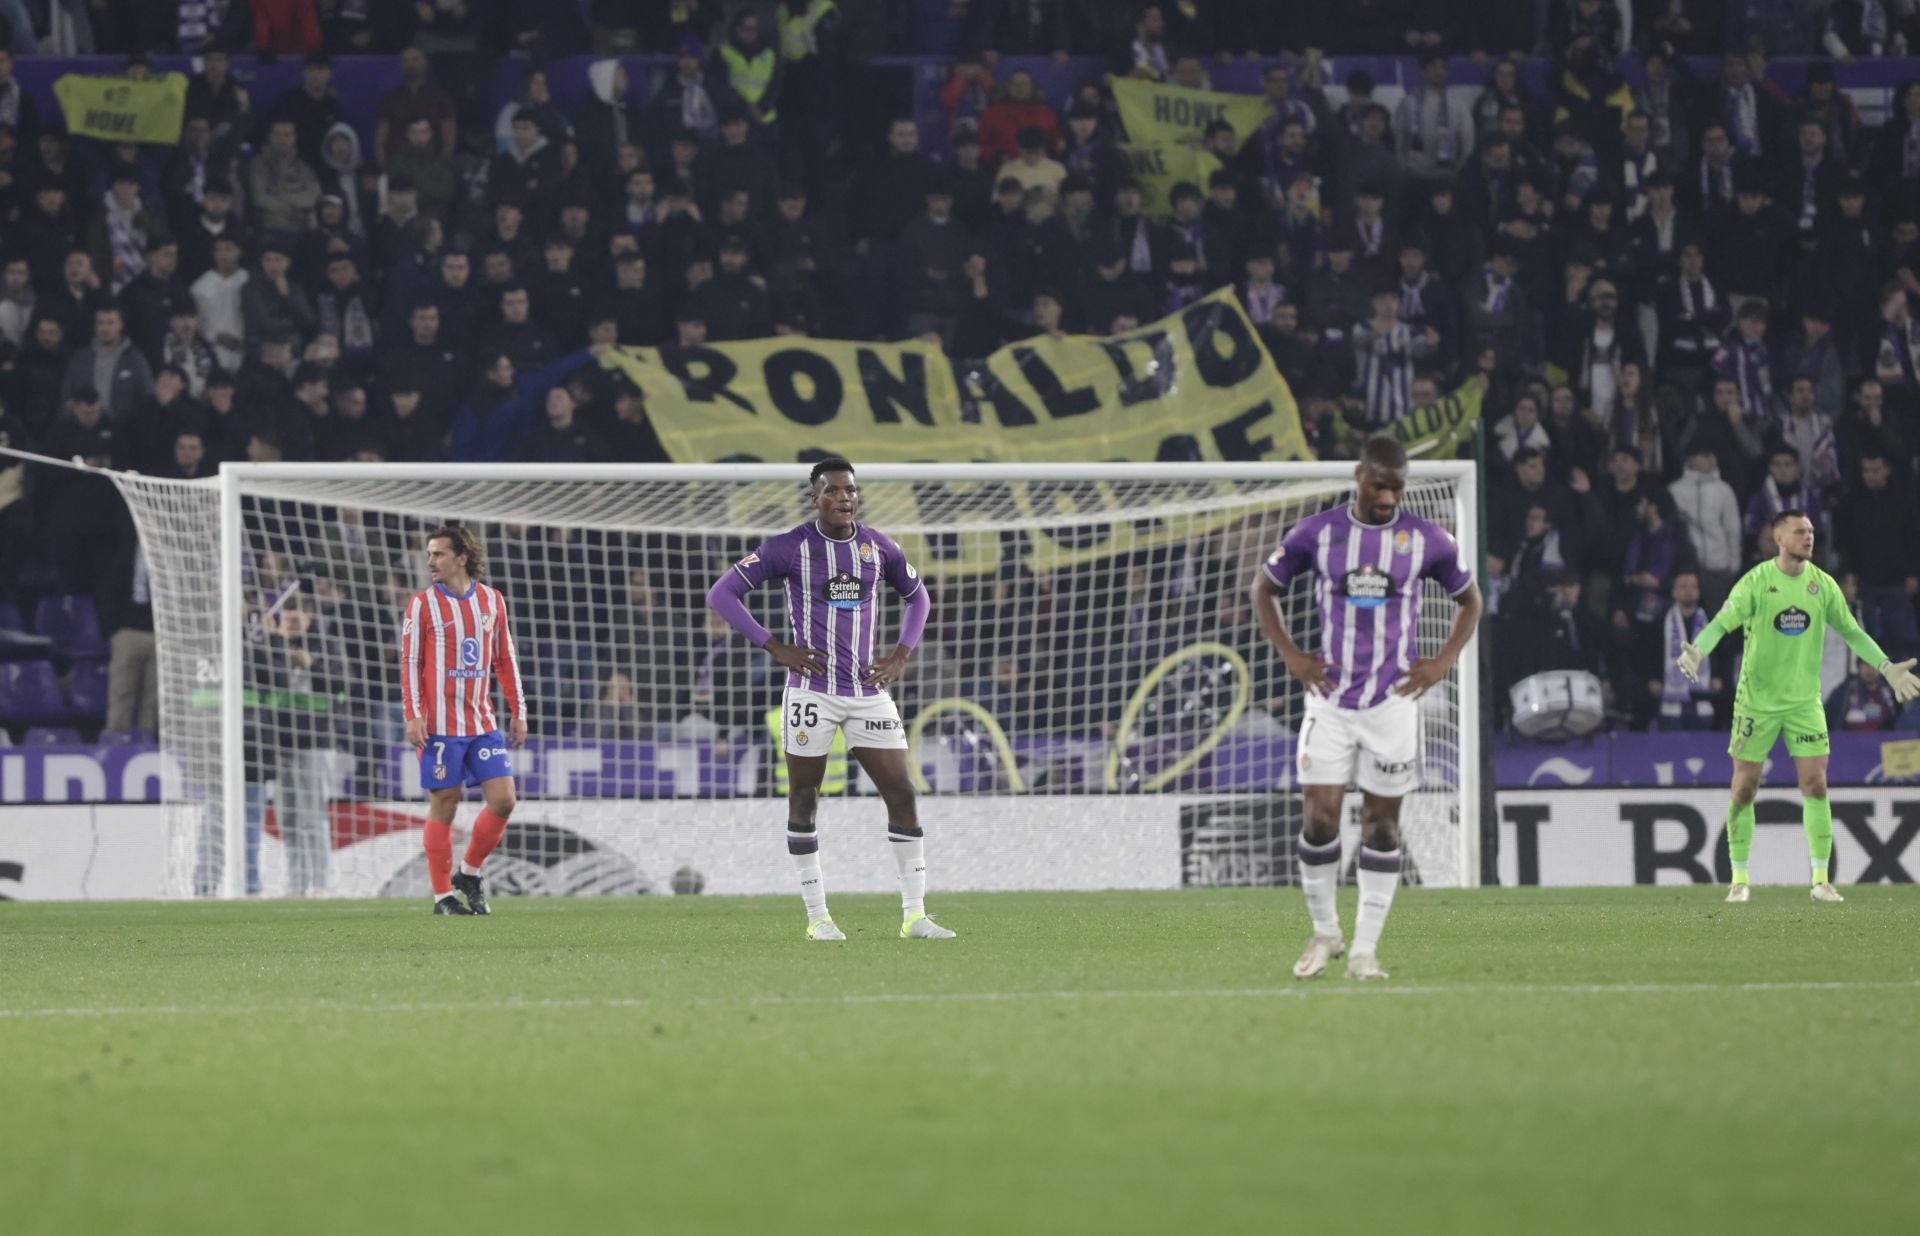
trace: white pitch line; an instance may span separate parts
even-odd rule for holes
[[[589,1009],[658,1009],[805,1006],[836,1006],[1095,1001],[1166,1000],[1374,998],[1509,995],[1683,995],[1920,990],[1920,979],[1876,981],[1796,981],[1721,983],[1377,985],[1313,984],[1287,987],[874,993],[855,993],[831,996],[645,997],[480,1001],[334,1002],[247,1006],[191,1006],[181,1005],[26,1008],[0,1008],[0,1019],[101,1018],[132,1016],[240,1016],[264,1013],[422,1013]]]

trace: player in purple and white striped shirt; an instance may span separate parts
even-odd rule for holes
[[[1299,978],[1318,977],[1345,949],[1335,901],[1345,789],[1350,780],[1363,794],[1362,845],[1357,860],[1360,901],[1348,978],[1384,979],[1375,954],[1403,865],[1398,824],[1402,800],[1419,782],[1419,697],[1445,677],[1471,637],[1482,611],[1482,596],[1456,542],[1447,531],[1400,508],[1407,477],[1407,455],[1398,440],[1384,433],[1368,439],[1355,472],[1357,491],[1354,501],[1300,521],[1256,574],[1251,593],[1264,632],[1306,691],[1295,773],[1305,795],[1306,815],[1296,854],[1315,935],[1292,971]],[[1275,604],[1284,586],[1306,574],[1313,578],[1318,621],[1318,648],[1307,652],[1292,641]],[[1422,580],[1437,580],[1458,604],[1449,638],[1434,657],[1420,657],[1417,638]]]
[[[835,457],[815,464],[810,475],[810,501],[816,517],[790,531],[774,536],[723,574],[707,594],[709,606],[790,672],[781,710],[789,781],[788,847],[799,869],[811,940],[845,940],[827,912],[816,834],[818,795],[836,729],[874,784],[888,810],[890,847],[898,865],[903,904],[902,938],[947,939],[955,935],[925,915],[925,879],[924,832],[918,822],[904,727],[886,687],[899,678],[923,631],[931,607],[927,589],[895,541],[857,522],[861,496],[851,463]],[[792,642],[780,640],[753,618],[744,601],[749,591],[778,579],[785,586]],[[883,581],[904,601],[899,639],[886,655],[875,659],[881,617],[876,597]]]

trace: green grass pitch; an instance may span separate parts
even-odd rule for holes
[[[491,919],[432,918],[421,903],[0,906],[0,1230],[8,1233],[479,1232],[961,1233],[1912,1232],[1912,1174],[1920,1156],[1920,889],[1849,887],[1847,905],[1814,906],[1800,889],[1760,888],[1748,907],[1721,905],[1719,889],[1405,891],[1381,950],[1391,982],[1295,984],[1286,973],[1307,932],[1297,891],[935,896],[935,914],[963,935],[951,944],[899,941],[893,898],[836,898],[846,945],[803,942],[796,898],[499,901]]]

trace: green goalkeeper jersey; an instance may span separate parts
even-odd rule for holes
[[[1735,629],[1743,631],[1745,646],[1735,699],[1735,711],[1763,715],[1822,705],[1820,670],[1827,626],[1831,624],[1857,656],[1878,668],[1886,659],[1884,653],[1855,620],[1835,579],[1809,561],[1797,575],[1786,574],[1773,558],[1751,569],[1733,588],[1720,611],[1695,642],[1704,655]]]

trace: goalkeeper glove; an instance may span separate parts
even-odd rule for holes
[[[1898,702],[1904,704],[1920,696],[1920,679],[1912,672],[1915,659],[1899,662],[1885,661],[1878,670],[1892,688]]]
[[[1699,670],[1705,655],[1691,642],[1683,642],[1681,651],[1676,660],[1676,664],[1684,676],[1691,682],[1700,684]]]

